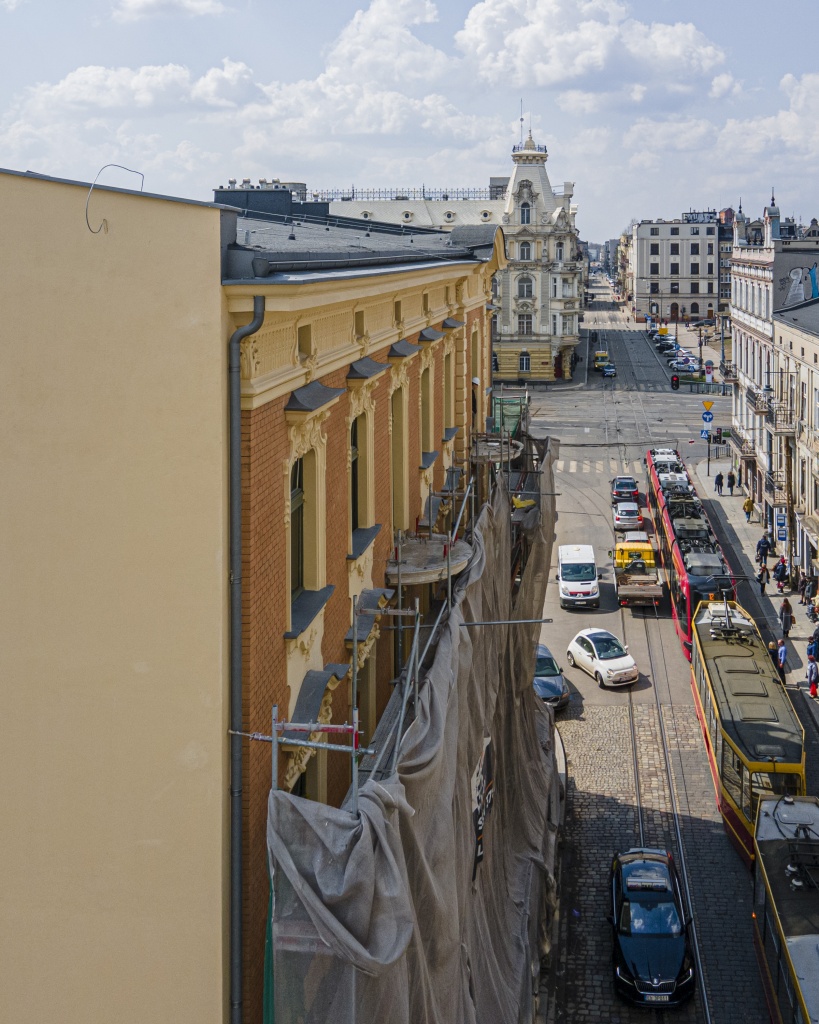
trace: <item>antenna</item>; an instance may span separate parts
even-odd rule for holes
[[[521,97],[520,104],[521,111],[520,120],[520,145],[522,146],[524,141],[523,136],[523,127],[524,123],[523,108],[523,100]]]

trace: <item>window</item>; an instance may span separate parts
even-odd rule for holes
[[[699,243],[691,243],[691,255],[699,255],[700,250]]]
[[[429,304],[429,295],[426,291],[422,295],[422,306],[424,314],[428,314],[430,309]]]
[[[692,262],[690,265],[690,272],[691,276],[699,275],[700,266],[699,262],[695,263]]]
[[[670,265],[670,275],[679,275],[679,262],[672,262]]]
[[[399,324],[402,319],[402,306],[401,301],[394,301],[394,320],[395,324]],[[493,294],[496,294],[496,282],[494,277],[492,282]]]
[[[671,236],[678,236],[680,232],[678,227],[672,227],[671,226],[670,231]]]
[[[650,243],[650,255],[659,255],[659,243]]]
[[[690,311],[692,315],[699,314],[700,310],[699,304],[695,302],[691,302]]]
[[[713,255],[714,251],[714,242],[713,244],[712,242],[707,244],[707,254],[709,255]]]
[[[572,333],[572,318],[569,316],[562,316],[562,332],[565,336]]]
[[[396,529],[408,529],[408,487],[407,464],[408,434],[405,390],[399,386],[392,394],[390,411],[391,417],[391,473],[393,516]]]
[[[713,236],[715,233],[715,229],[712,225],[712,227],[706,227],[706,235],[708,235]]]
[[[659,294],[659,282],[650,282],[649,286],[650,294]]]
[[[528,242],[522,242],[520,245],[520,252],[519,256],[520,260],[525,261],[529,261],[531,258],[531,244]]]
[[[693,235],[698,235],[700,234],[700,230],[698,226],[693,226],[691,227],[690,228],[690,235],[695,236]]]
[[[670,243],[670,255],[679,255],[679,243]]]
[[[299,357],[303,360],[309,358],[312,353],[311,326],[310,324],[298,327],[297,334],[297,340]]]
[[[304,459],[299,459],[294,462],[291,472],[290,513],[290,542],[291,550],[290,581],[291,601],[299,596],[304,589],[304,541],[305,537],[304,520]]]
[[[556,336],[558,333],[558,320],[557,315],[553,314],[552,317],[552,335]]]
[[[650,230],[650,235],[653,236],[658,236],[659,234],[659,228],[657,227],[651,227]]]
[[[553,277],[551,281],[551,297],[557,297],[558,291],[558,278]]]
[[[563,243],[558,243],[556,246],[556,260],[561,263],[564,259],[564,248]]]
[[[679,281],[675,281],[670,283],[670,290],[672,294],[679,294]]]
[[[530,204],[523,202],[520,207],[520,224],[525,225],[530,224],[531,212]]]
[[[692,282],[691,285],[691,294],[699,294],[699,283],[697,282]]]
[[[362,311],[356,311],[354,314],[354,332],[356,337],[359,338],[363,337],[365,333],[364,312]]]
[[[426,452],[434,451],[434,445],[432,439],[432,406],[431,383],[431,370],[428,366],[421,374],[421,451]]]
[[[650,275],[659,275],[659,263],[650,263]]]
[[[530,354],[523,350],[519,355],[519,372],[526,373],[530,372]]]
[[[519,298],[531,298],[533,294],[533,283],[531,277],[525,276],[518,279],[518,291],[517,293]]]
[[[707,284],[707,293],[712,294],[713,294],[714,290],[714,283],[710,281]]]
[[[713,262],[709,262],[707,265],[707,272],[709,275],[713,275],[714,271],[714,266]]]
[[[448,353],[444,358],[444,428],[454,426],[453,403],[452,354]],[[492,360],[496,360],[495,356]]]
[[[360,475],[358,440],[359,420],[363,417],[359,417],[353,420],[350,431],[351,470],[350,475],[350,504],[351,530],[356,531],[360,525]]]
[[[518,316],[518,333],[522,335],[531,335],[532,331],[532,314],[522,314]]]

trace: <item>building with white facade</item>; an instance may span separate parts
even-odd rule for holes
[[[773,198],[761,221],[750,222],[740,208],[735,218],[731,268],[732,361],[722,366],[723,379],[733,384],[732,436],[739,481],[756,502],[764,524],[774,530],[776,540],[805,565],[815,559],[819,541],[819,524],[816,519],[819,473],[817,434],[819,430],[819,345],[816,338],[817,321],[819,237],[805,236],[791,219],[783,220]]]
[[[528,139],[512,148],[512,174],[507,178],[492,177],[489,189],[425,190],[378,190],[315,194],[317,200],[330,199],[330,212],[340,216],[404,224],[409,228],[453,228],[457,226],[493,223],[503,226],[509,264],[496,275],[493,286],[493,363],[495,380],[544,382],[570,377],[583,306],[583,262],[579,254],[573,182],[565,181],[562,188],[552,188],[546,169],[547,147],[535,143],[530,132]]]
[[[685,212],[677,221],[645,220],[633,225],[628,285],[627,292],[632,295],[631,308],[636,320],[643,322],[651,315],[666,320],[693,320],[714,316],[719,289],[717,237],[718,216],[715,210]]]

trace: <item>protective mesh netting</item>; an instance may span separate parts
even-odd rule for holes
[[[533,1020],[541,955],[545,953],[554,903],[553,873],[559,804],[552,714],[536,699],[531,684],[538,624],[463,628],[462,622],[541,617],[554,535],[553,461],[557,452],[541,448],[540,502],[523,525],[531,550],[514,604],[510,589],[510,505],[503,486],[483,509],[475,529],[473,555],[455,589],[452,613],[442,629],[434,659],[422,682],[416,714],[401,742],[397,771],[383,781],[366,781],[360,792],[360,816],[274,790],[269,799],[268,844],[274,886],[273,941],[275,1024],[386,1022],[393,1024],[496,1024]]]

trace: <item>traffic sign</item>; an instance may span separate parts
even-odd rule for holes
[[[714,418],[714,414],[709,411],[705,411],[702,415],[702,420],[707,424],[712,422]]]
[[[703,400],[702,403],[706,412],[710,411],[713,405],[713,401],[707,400]]]
[[[777,527],[781,528],[786,526],[786,513],[777,513],[776,518],[776,523]]]
[[[777,536],[778,540],[783,541],[787,539],[787,529],[778,529]]]
[[[707,440],[709,439],[710,433],[708,429],[707,428],[705,429],[701,429],[700,433],[700,437]]]

